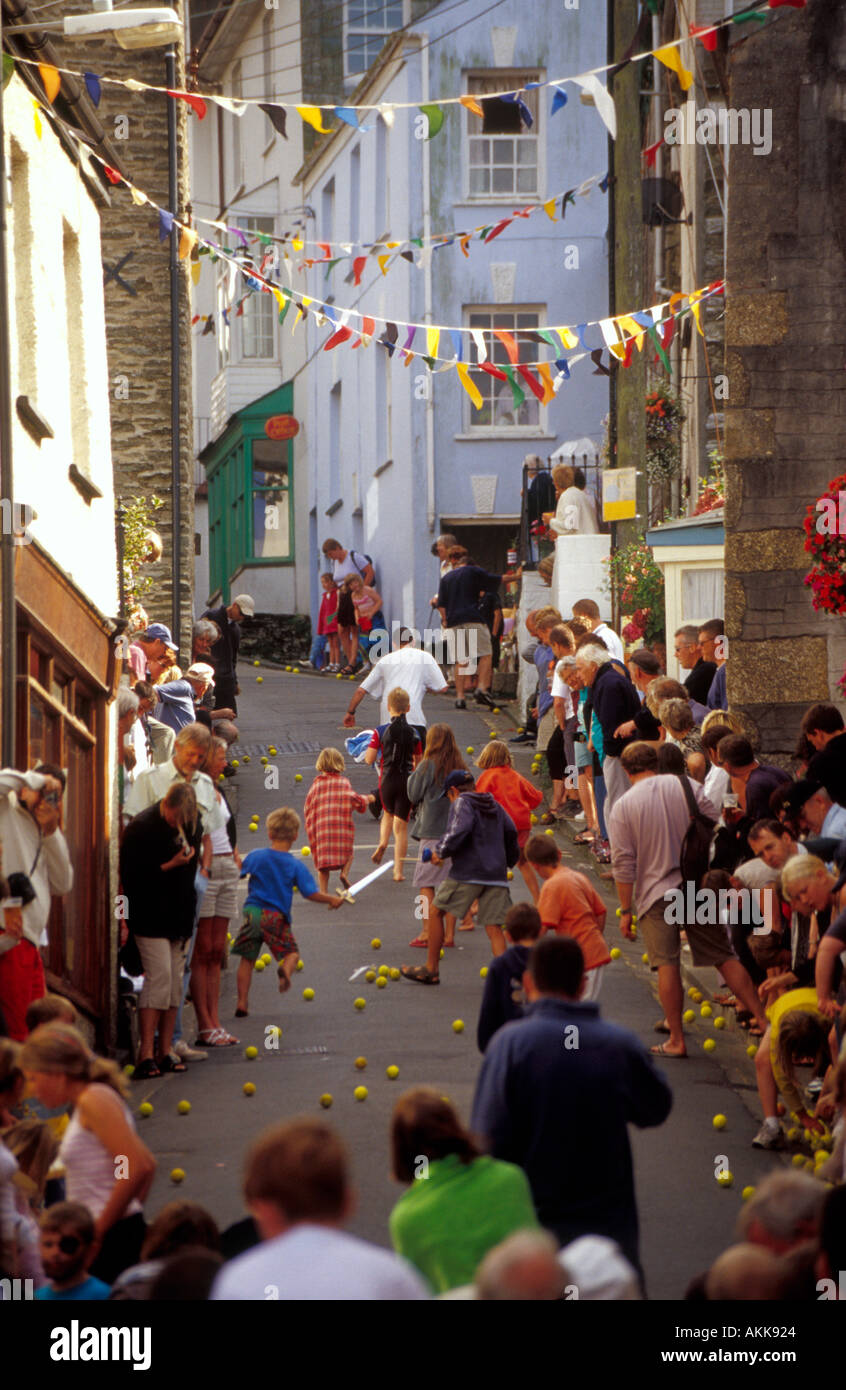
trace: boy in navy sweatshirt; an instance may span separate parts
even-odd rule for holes
[[[490,1039],[502,1025],[523,1016],[523,1006],[526,1001],[523,985],[523,976],[528,964],[531,947],[541,934],[542,925],[538,910],[530,903],[518,903],[511,908],[505,919],[505,930],[513,944],[502,955],[495,957],[488,969],[477,1028],[477,1042],[480,1051],[484,1053]]]

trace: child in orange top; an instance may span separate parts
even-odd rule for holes
[[[516,828],[520,853],[518,866],[534,901],[537,905],[540,891],[537,877],[532,866],[527,861],[524,848],[531,832],[531,813],[543,800],[543,793],[514,769],[509,749],[503,741],[493,740],[485,746],[475,764],[484,771],[475,784],[477,792],[489,792],[511,818]]]
[[[550,838],[537,835],[529,839],[526,849],[527,858],[544,882],[537,905],[544,929],[573,937],[583,951],[586,983],[580,999],[594,1002],[598,997],[602,971],[611,958],[603,936],[607,909],[587,877],[581,873],[562,866],[560,851]]]

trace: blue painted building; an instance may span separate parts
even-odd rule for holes
[[[398,346],[391,355],[375,339],[353,349],[362,321],[349,318],[355,336],[331,351],[322,350],[333,328],[307,313],[307,368],[295,384],[297,414],[304,422],[308,469],[312,602],[316,605],[322,541],[331,536],[374,557],[386,617],[426,627],[438,576],[430,545],[441,531],[454,531],[482,564],[504,570],[507,550],[517,537],[523,460],[531,454],[546,460],[564,438],[600,438],[608,404],[607,377],[594,375],[590,360],[577,365],[554,397],[542,405],[518,375],[526,399],[516,407],[510,383],[479,370],[472,329],[495,365],[509,365],[508,346],[493,335],[496,328],[516,337],[520,363],[556,358],[562,351],[530,336],[547,325],[596,321],[607,314],[607,197],[597,186],[568,204],[563,222],[560,195],[552,219],[541,209],[514,221],[496,239],[426,250],[433,235],[497,225],[500,220],[606,173],[608,134],[596,108],[568,83],[566,104],[552,115],[553,89],[530,85],[600,67],[606,60],[605,5],[559,6],[553,23],[548,9],[507,0],[493,15],[465,18],[446,2],[388,41],[350,104],[411,103],[411,108],[367,115],[365,132],[343,124],[310,155],[298,177],[315,222],[306,235],[332,244],[333,270],[318,264],[308,274],[306,294],[330,303],[337,318],[345,308],[399,326]],[[461,327],[461,356],[483,401],[476,411],[450,362],[458,343],[443,330],[436,349],[418,327],[412,349],[437,356],[434,373],[417,357],[407,365],[401,353],[408,323]],[[473,104],[448,106],[440,132],[427,140],[428,118],[416,109],[438,98],[460,96]],[[532,124],[522,119],[518,105],[487,94],[521,90]],[[598,329],[590,329],[589,347],[603,345]],[[377,240],[400,246],[367,250]]]

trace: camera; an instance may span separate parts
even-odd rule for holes
[[[10,896],[20,899],[22,907],[28,906],[36,897],[36,892],[27,874],[20,872],[13,872],[6,876]]]

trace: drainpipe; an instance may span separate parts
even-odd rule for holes
[[[657,61],[653,61],[652,128],[651,143],[658,141],[663,133],[663,111],[661,97],[661,75],[663,68]],[[654,232],[653,293],[651,302],[655,303],[658,292],[657,287],[663,280],[664,230],[660,222]],[[661,47],[661,19],[655,13],[652,18],[652,43],[653,49]],[[660,178],[663,173],[663,147],[659,147],[656,153],[655,177]]]
[[[430,143],[427,139],[423,144],[423,232],[424,246],[431,251],[424,270],[424,322],[429,325],[432,321],[432,288],[431,245],[429,241],[431,233],[430,178]],[[435,469],[434,446],[434,395],[431,379],[428,383],[430,390],[426,400],[426,475],[427,521],[429,532],[435,532]],[[429,102],[429,47],[424,45],[422,55],[422,105]],[[422,42],[428,46],[427,35],[421,35]]]
[[[0,84],[0,499],[8,502],[7,525],[0,527],[0,629],[2,635],[0,648],[2,729],[0,765],[10,767],[14,765],[15,698],[16,680],[15,540],[14,531],[14,485],[12,455],[12,437],[9,314],[6,241],[8,192],[3,114],[3,92]],[[0,52],[2,52],[2,9],[0,9]]]

